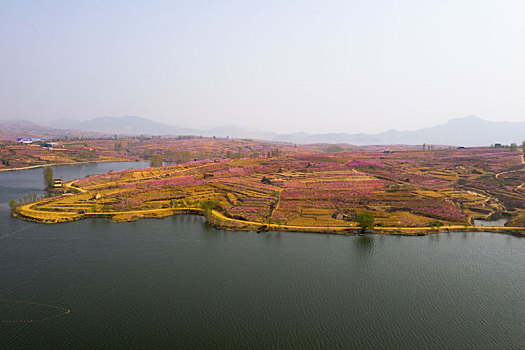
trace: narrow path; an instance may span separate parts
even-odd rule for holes
[[[78,180],[74,180],[66,183],[64,183],[64,187],[66,187],[70,189],[73,187],[71,186]],[[83,193],[86,193],[87,191],[79,186],[75,186],[74,188],[78,190]]]
[[[525,168],[521,168],[523,169],[520,169],[508,171],[501,172],[496,174],[494,178],[499,179],[501,175],[518,172],[525,171]],[[521,184],[516,187],[515,190],[518,190],[522,188],[525,184],[522,180]],[[521,155],[521,164],[524,164],[525,166],[525,160],[524,155]]]
[[[281,198],[281,193],[283,189],[279,187],[277,200],[274,205],[273,208],[269,214],[268,218],[272,218],[272,217],[274,213],[278,208],[280,204]]]

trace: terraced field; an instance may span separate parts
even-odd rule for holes
[[[278,156],[264,156],[232,159],[216,158],[168,166],[106,173],[73,181],[66,185],[77,189],[77,193],[71,193],[17,207],[14,214],[26,219],[41,222],[62,222],[86,217],[105,216],[120,221],[130,221],[142,217],[158,217],[191,211],[228,219],[229,223],[238,223],[236,228],[253,229],[254,225],[270,225],[274,227],[306,227],[319,230],[334,228],[356,228],[355,215],[363,211],[374,215],[377,228],[419,228],[445,225],[468,228],[475,219],[488,219],[505,214],[518,224],[525,216],[525,193],[522,180],[525,167],[521,153],[489,148],[476,148],[466,150],[446,149],[427,151],[402,150],[394,152],[364,151],[327,154],[321,151],[286,152]]]

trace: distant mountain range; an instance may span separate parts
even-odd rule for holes
[[[357,145],[425,144],[468,146],[481,146],[496,143],[508,144],[513,142],[520,143],[525,139],[525,122],[490,122],[474,116],[470,116],[451,120],[444,124],[412,131],[389,130],[378,134],[358,134],[336,133],[312,134],[303,132],[288,134],[279,134],[270,132],[249,130],[233,126],[228,126],[203,130],[197,129],[184,128],[157,122],[141,117],[125,116],[127,117],[104,117],[83,121],[64,119],[38,124],[22,120],[0,121],[0,134],[17,132],[25,132],[34,135],[40,133],[44,136],[55,135],[59,136],[80,134],[84,136],[97,134],[104,135],[194,135],[241,138],[247,138],[303,144],[314,143],[343,143]]]
[[[142,134],[153,135],[192,135],[201,133],[197,130],[178,127],[158,122],[145,118],[130,116],[122,117],[102,117],[84,121],[69,119],[61,119],[43,123],[43,125],[62,129],[78,130],[109,134],[130,135],[138,135]]]
[[[525,137],[525,122],[497,122],[487,121],[474,116],[468,116],[462,118],[452,119],[444,124],[412,131],[389,130],[378,134],[350,134],[342,133],[312,134],[302,133],[278,135],[274,140],[298,143],[344,143],[358,145],[365,145],[422,144],[450,145],[463,146],[485,146],[494,143],[508,144],[513,142],[521,144]]]
[[[14,140],[20,137],[41,137],[50,138],[77,137],[97,137],[108,136],[110,135],[96,132],[91,132],[78,130],[60,129],[51,126],[39,125],[27,120],[21,119],[16,119],[14,120],[0,120],[0,139],[9,140]]]

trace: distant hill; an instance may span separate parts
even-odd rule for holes
[[[177,127],[170,125],[153,121],[146,118],[131,116],[124,116],[122,117],[101,117],[85,121],[81,121],[70,119],[61,119],[46,123],[45,125],[57,127],[64,129],[78,130],[96,132],[108,134],[133,135],[178,135],[199,134],[202,132],[197,130]]]
[[[67,136],[73,136],[77,137],[82,136],[87,137],[104,136],[104,135],[95,133],[85,132],[54,128],[54,127],[39,125],[27,120],[21,119],[13,119],[11,120],[0,120],[0,139],[7,140],[15,140],[21,137],[34,137],[57,138],[61,138]]]
[[[270,140],[278,135],[276,133],[261,131],[254,131],[235,126],[225,126],[207,129],[191,129],[158,122],[145,118],[133,116],[126,116],[122,117],[103,117],[82,121],[70,119],[61,119],[43,123],[43,125],[57,127],[63,129],[87,131],[109,134],[130,135],[188,135],[211,136],[239,138],[249,138]]]
[[[247,138],[259,140],[266,140],[271,141],[279,135],[273,132],[252,130],[240,127],[234,126],[225,126],[221,127],[217,127],[200,131],[200,134],[204,136],[210,136],[225,137],[227,136],[235,138]]]
[[[520,143],[525,139],[525,122],[490,122],[474,116],[462,117],[464,118],[453,119],[444,124],[412,131],[391,130],[376,134],[354,134],[338,133],[316,134],[299,133],[279,135],[273,140],[305,144],[310,143],[345,143],[357,145],[365,145],[372,144],[381,145],[404,144],[432,144],[466,146],[485,146],[495,143],[501,143],[508,144],[513,142]]]

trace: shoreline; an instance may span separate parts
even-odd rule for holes
[[[97,161],[90,161],[80,162],[58,163],[53,163],[37,165],[22,167],[16,168],[12,168],[0,169],[0,173],[2,172],[17,171],[34,169],[47,167],[52,166],[74,165],[87,164],[97,163],[116,162],[135,162],[138,160],[101,160]]]
[[[34,210],[31,203],[20,206],[12,212],[13,216],[23,220],[43,224],[54,224],[75,221],[87,218],[107,218],[115,222],[133,222],[143,218],[163,218],[175,215],[197,215],[204,216],[209,224],[218,229],[232,231],[255,231],[259,232],[276,231],[318,233],[323,233],[347,235],[356,235],[361,234],[361,229],[354,226],[342,226],[322,227],[267,224],[230,218],[215,210],[206,212],[200,208],[169,208],[145,210],[118,212],[94,212],[90,213],[58,212],[49,212]],[[364,233],[371,234],[414,236],[424,236],[439,233],[462,232],[487,232],[508,234],[519,237],[525,237],[525,227],[451,225],[438,227],[376,227]]]

